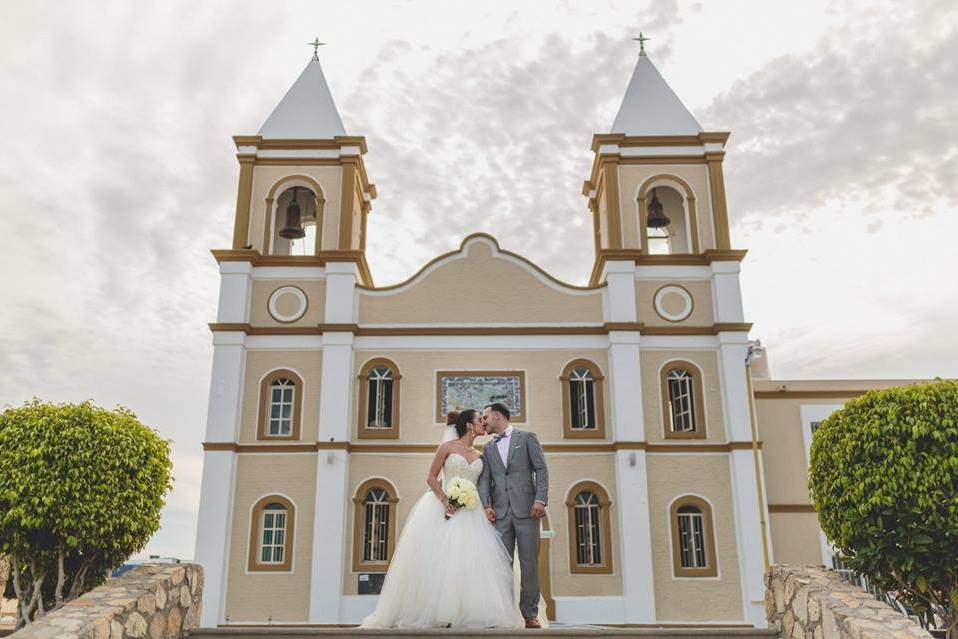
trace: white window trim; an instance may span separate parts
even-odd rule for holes
[[[810,448],[812,440],[812,423],[822,421],[834,412],[842,408],[842,404],[817,404],[813,405],[800,405],[801,425],[804,448],[806,473],[807,473],[810,465]],[[819,535],[820,555],[825,566],[830,568],[832,564],[833,548],[823,531],[819,528]]]
[[[800,407],[802,434],[803,437],[806,471],[810,464],[810,448],[812,439],[811,422],[821,422],[831,414],[841,408],[841,404],[821,405],[801,405]]]
[[[294,516],[292,532],[293,538],[290,548],[291,565],[289,571],[273,570],[250,571],[248,561],[245,562],[244,571],[244,575],[279,574],[286,574],[291,575],[295,574],[296,562],[295,558],[296,546],[300,532],[298,529],[298,521],[299,507],[296,501],[291,498],[288,494],[279,492],[273,492],[260,495],[252,500],[247,512],[247,522],[251,521],[255,506],[266,497],[281,497],[287,500],[292,504]],[[246,548],[244,557],[249,557],[250,545],[254,543],[258,549],[258,540],[246,534]],[[287,535],[291,531],[287,522]],[[287,521],[288,523],[289,512],[287,509]],[[258,536],[261,536],[261,530],[258,530]],[[313,456],[316,453],[308,453]]]

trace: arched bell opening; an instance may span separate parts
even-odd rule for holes
[[[640,207],[640,215],[645,216],[646,240],[649,254],[657,255],[681,254],[690,252],[685,200],[677,190],[667,185],[659,185],[652,188],[646,193],[644,210]]]
[[[273,204],[271,241],[269,253],[273,255],[312,256],[316,254],[317,239],[322,209],[322,201],[310,187],[293,185],[283,190]]]

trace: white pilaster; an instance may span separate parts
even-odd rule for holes
[[[716,322],[721,323],[737,323],[744,322],[744,313],[739,279],[740,263],[732,261],[716,261],[711,264],[713,276],[714,299]]]
[[[249,306],[251,285],[252,265],[248,262],[222,262],[220,266],[221,278],[217,322],[222,323],[247,323],[249,318]]]
[[[604,318],[606,322],[635,322],[637,317],[636,310],[635,287],[635,267],[632,261],[611,261],[604,263],[603,276],[607,284],[606,291],[603,298],[604,306]]]
[[[319,451],[317,462],[309,617],[309,623],[332,624],[341,623],[343,613],[341,609],[348,488],[348,453],[341,450]],[[323,335],[322,383],[320,395],[319,442],[349,442],[354,371],[353,352],[354,334],[345,332],[328,332]],[[330,324],[355,323],[358,313],[355,302],[355,287],[358,277],[356,266],[350,263],[329,263],[327,267],[325,322]]]
[[[616,454],[616,489],[619,530],[620,569],[623,582],[623,602],[628,602],[621,612],[624,623],[654,623],[656,618],[654,597],[647,466],[644,450],[619,450]],[[611,437],[618,442],[644,442],[644,421],[641,388],[639,333],[629,331],[611,331],[609,335],[609,383],[612,412]],[[609,309],[618,308],[618,319],[609,321],[635,321],[634,268],[627,273],[610,274]],[[631,319],[628,318],[627,308],[623,302],[631,303]]]
[[[631,331],[609,331],[609,381],[612,409],[612,422],[611,435],[614,441],[644,441],[644,418],[641,388],[641,371],[640,362],[639,333]]]
[[[636,624],[650,624],[656,621],[649,505],[648,500],[648,479],[645,450],[619,450],[616,454],[616,471],[621,569],[623,585],[623,598],[626,603],[623,623]]]
[[[200,625],[213,628],[224,620],[228,561],[236,464],[236,455],[231,451],[205,451],[197,529],[197,537],[194,557],[204,568],[205,574],[204,603]],[[238,435],[241,399],[245,367],[245,352],[242,333],[227,333],[219,332],[214,335],[214,350],[206,433],[206,442],[235,442]]]
[[[215,627],[225,619],[227,572],[233,501],[233,489],[235,478],[236,456],[232,451],[204,451],[201,493],[197,522],[197,535],[194,555],[195,561],[204,567],[204,581],[203,604],[200,622],[201,627]]]
[[[341,450],[320,451],[317,458],[316,503],[313,526],[313,537],[309,615],[309,623],[326,624],[337,624],[343,622],[340,609],[344,571],[344,557],[347,503],[348,453]]]
[[[744,620],[758,627],[766,627],[764,604],[764,563],[762,545],[761,517],[754,455],[751,450],[733,450],[730,454],[730,466],[740,573],[742,589]],[[719,333],[719,361],[727,439],[738,442],[751,441],[749,402],[749,391],[745,366],[747,350],[747,334],[743,331]],[[768,521],[767,512],[764,518]]]
[[[766,627],[766,617],[764,605],[765,588],[763,580],[764,566],[760,517],[760,511],[755,474],[755,465],[752,450],[735,450],[730,453],[732,488],[737,533],[739,563],[745,621],[759,627]]]
[[[213,339],[214,344],[210,394],[208,409],[206,433],[206,442],[230,442],[237,441],[239,430],[241,402],[245,368],[245,357],[244,334],[240,332],[215,332]]]
[[[358,309],[355,303],[355,287],[358,280],[358,269],[355,264],[348,262],[331,262],[326,265],[326,291],[325,322],[330,324],[339,323],[356,323],[358,315]]]

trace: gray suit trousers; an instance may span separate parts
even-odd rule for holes
[[[540,521],[529,517],[517,518],[510,512],[506,517],[496,520],[494,524],[512,560],[517,551],[520,563],[521,577],[520,611],[525,619],[538,617],[539,589],[538,562],[540,535]]]

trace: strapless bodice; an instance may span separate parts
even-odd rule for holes
[[[445,483],[456,477],[461,477],[475,484],[476,484],[484,466],[481,457],[476,459],[470,463],[464,456],[459,453],[452,453],[446,458],[443,468],[443,479]]]

